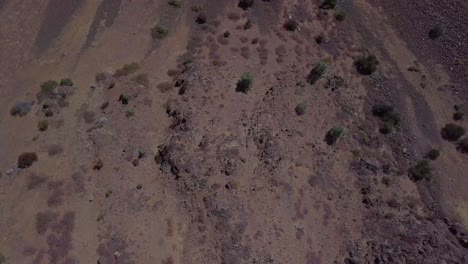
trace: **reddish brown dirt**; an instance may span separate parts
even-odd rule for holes
[[[467,155],[458,151],[455,144],[442,139],[439,131],[446,123],[455,123],[468,129],[467,120],[452,121],[454,103],[466,112],[466,80],[463,76],[465,44],[461,39],[468,31],[462,12],[468,9],[463,1],[425,1],[340,1],[335,11],[319,9],[320,1],[256,1],[247,11],[237,7],[237,1],[183,1],[180,7],[171,6],[165,1],[75,1],[64,3],[51,0],[29,5],[20,0],[0,2],[0,150],[0,263],[4,257],[6,263],[102,263],[347,263],[468,263]],[[377,103],[390,103],[401,116],[400,125],[389,135],[378,133],[383,122],[371,113]],[[441,157],[429,163],[433,171],[429,178],[413,183],[406,171],[421,160],[430,148],[440,149]],[[375,73],[366,77],[357,72],[354,61],[367,52],[375,54],[380,63]],[[41,83],[50,79],[59,80],[64,77],[72,77],[74,85],[61,85],[48,94],[41,93]],[[447,34],[436,40],[426,39],[435,19],[450,24]],[[313,84],[306,83],[310,71],[321,60],[330,64],[328,71]],[[236,83],[245,71],[253,75],[253,86],[245,93],[237,91]],[[345,135],[330,146],[326,141],[326,132],[338,125],[346,128]],[[37,160],[26,168],[17,168],[17,158],[23,153],[37,153]],[[12,116],[9,109],[20,101],[32,108],[25,116]],[[169,30],[164,39],[151,39],[151,27],[159,24]],[[140,66],[116,77],[112,74],[124,64],[137,62]],[[300,25],[296,32],[286,31],[283,25],[291,17]],[[344,22],[339,22],[333,17],[340,9],[348,14]],[[49,127],[44,131],[39,131],[37,122],[46,120]],[[206,24],[195,23],[201,11],[206,15]],[[314,38],[322,33],[326,42],[318,45]],[[306,106],[299,116],[297,105]],[[248,20],[252,28],[244,28]]]

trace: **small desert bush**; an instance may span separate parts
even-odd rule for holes
[[[329,67],[329,65],[327,62],[323,61],[322,61],[318,63],[317,63],[311,71],[308,76],[308,81],[310,84],[314,84],[317,81],[325,74]]]
[[[459,121],[463,119],[464,115],[464,113],[460,111],[458,111],[453,114],[453,118],[455,121]]]
[[[31,102],[25,102],[21,101],[14,104],[10,110],[10,115],[15,116],[19,116],[21,117],[26,115],[32,109],[33,103]]]
[[[207,16],[204,12],[200,12],[197,16],[196,21],[194,21],[198,24],[205,24],[207,21]]]
[[[289,19],[285,22],[284,27],[285,29],[289,31],[293,31],[297,30],[299,25],[298,22],[293,19]]]
[[[130,97],[130,96],[126,94],[122,94],[119,96],[119,100],[122,104],[127,105],[129,103]]]
[[[60,82],[60,85],[63,86],[73,86],[74,83],[73,82],[71,78],[62,78]]]
[[[168,34],[169,33],[168,29],[160,25],[155,25],[151,30],[151,34],[153,39],[161,39],[165,38]]]
[[[129,109],[128,109],[126,113],[126,117],[131,117],[135,116],[135,109],[133,108]]]
[[[316,43],[320,45],[321,44],[325,42],[326,40],[324,35],[323,34],[319,34],[319,35],[315,37],[315,39]]]
[[[174,87],[174,83],[169,81],[167,82],[163,82],[159,84],[158,84],[157,88],[163,93],[168,91],[172,89]]]
[[[182,3],[182,0],[169,0],[168,3],[170,5],[176,7],[181,7]]]
[[[307,104],[304,102],[303,102],[299,104],[295,107],[295,110],[296,114],[300,116],[305,114],[307,109]]]
[[[191,10],[196,13],[203,11],[203,7],[199,5],[195,5],[191,7]]]
[[[335,16],[335,19],[338,21],[344,21],[346,18],[346,13],[343,11],[338,12]]]
[[[465,129],[462,127],[458,125],[450,123],[451,124],[447,124],[441,131],[441,136],[445,139],[449,141],[456,141],[462,137],[465,133]]]
[[[426,153],[424,157],[427,159],[434,160],[436,160],[440,155],[440,151],[436,149],[432,149],[430,150]]]
[[[463,139],[458,143],[458,148],[461,152],[466,153],[468,153],[468,137]]]
[[[321,4],[320,8],[325,9],[334,9],[337,5],[338,0],[326,0]]]
[[[238,7],[244,10],[245,10],[253,6],[254,0],[239,0],[238,5]]]
[[[245,72],[245,74],[244,72],[239,80],[238,80],[236,88],[236,91],[246,93],[250,90],[253,84],[253,77],[250,72]]]
[[[24,152],[26,153],[22,153],[18,158],[17,164],[18,168],[22,168],[22,169],[30,167],[34,162],[38,161],[38,157],[36,153],[34,152]]]
[[[146,151],[142,149],[141,148],[138,152],[138,159],[141,159],[146,156]]]
[[[437,25],[429,31],[429,37],[432,39],[436,39],[440,37],[445,33],[447,29],[446,25],[442,24],[439,24]]]
[[[138,84],[143,86],[144,87],[149,87],[149,82],[148,75],[143,73],[135,76],[132,80],[133,81]]]
[[[128,75],[135,73],[140,67],[138,63],[134,62],[132,63],[123,65],[122,68],[118,69],[114,74],[115,77],[127,76]]]
[[[252,26],[252,22],[249,18],[244,25],[243,28],[245,30],[246,30],[250,29]]]
[[[54,80],[49,80],[41,84],[41,91],[46,94],[52,93],[54,89],[58,86],[58,82]]]
[[[412,181],[419,181],[425,179],[430,179],[432,173],[432,169],[429,164],[429,160],[421,160],[421,161],[417,163],[414,167],[410,168],[408,171],[409,176]]]
[[[38,127],[39,131],[46,131],[48,129],[49,125],[47,120],[43,120],[38,122]]]
[[[332,145],[333,144],[340,138],[345,134],[345,128],[341,126],[335,126],[327,132],[325,139],[328,145]]]
[[[397,127],[400,123],[400,119],[401,121],[400,115],[395,111],[393,106],[385,104],[378,104],[380,105],[375,105],[372,109],[372,111],[373,115],[378,117],[384,122],[380,129],[378,130],[383,134],[388,134],[393,132],[396,126]]]
[[[356,67],[358,72],[363,75],[370,75],[376,71],[379,63],[375,55],[371,54],[367,54],[369,55],[363,56],[356,61],[355,64]]]

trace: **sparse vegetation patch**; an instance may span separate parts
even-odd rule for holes
[[[169,0],[168,3],[170,5],[174,7],[181,7],[183,1],[181,0]]]
[[[61,78],[60,85],[63,86],[73,86],[74,84],[71,78],[63,78],[62,80]]]
[[[314,67],[309,74],[308,78],[308,82],[311,84],[313,84],[317,81],[325,74],[329,67],[329,65],[327,62],[323,61],[317,63]]]
[[[238,7],[244,10],[246,10],[251,7],[253,6],[254,2],[254,0],[239,0],[238,5]]]
[[[373,115],[378,117],[384,122],[380,129],[378,130],[383,134],[388,134],[393,132],[396,126],[397,127],[400,123],[400,119],[401,121],[400,115],[395,111],[393,106],[385,104],[378,104],[380,105],[375,105],[372,109],[372,111]]]
[[[34,102],[18,102],[14,104],[10,110],[10,115],[14,116],[18,116],[21,117],[26,115],[32,109],[33,103]]]
[[[462,127],[458,125],[450,123],[443,127],[441,131],[441,136],[446,140],[454,142],[458,140],[464,135],[465,135],[465,129]]]
[[[132,79],[134,82],[144,87],[149,87],[149,82],[148,75],[143,73],[137,75],[133,78]]]
[[[47,130],[49,125],[47,120],[43,120],[38,122],[38,127],[39,131],[45,131]]]
[[[341,126],[336,126],[331,129],[330,129],[326,135],[325,140],[329,146],[333,144],[340,138],[345,134],[345,128]]]
[[[253,76],[248,72],[247,72],[243,74],[242,75],[239,81],[237,82],[236,91],[246,93],[250,90],[253,84]]]
[[[338,21],[340,21],[340,22],[345,20],[346,18],[346,13],[344,11],[340,11],[335,15],[335,19]]]
[[[320,8],[325,9],[334,9],[337,5],[338,0],[325,0],[325,2],[324,0],[320,6]]]
[[[370,75],[376,71],[379,63],[375,55],[371,54],[368,54],[368,55],[360,57],[355,63],[357,69],[360,74],[365,75]]]
[[[58,86],[58,82],[54,80],[49,80],[41,84],[41,90],[44,94],[48,94],[54,91],[54,89]]]
[[[18,168],[22,168],[22,169],[30,167],[34,162],[38,161],[38,157],[36,153],[34,152],[24,152],[26,153],[22,153],[18,158],[17,164]]]
[[[305,114],[307,109],[307,104],[304,102],[303,102],[299,104],[295,107],[295,111],[298,116],[300,116]]]
[[[168,29],[160,25],[155,25],[151,30],[151,34],[153,39],[161,39],[165,38],[168,34],[169,33]]]
[[[430,179],[430,178],[432,174],[432,169],[429,164],[429,160],[422,160],[419,162],[413,167],[408,170],[408,173],[411,180],[416,182],[425,179]]]
[[[123,65],[123,67],[122,68],[117,70],[114,75],[116,77],[126,76],[134,73],[140,68],[139,64],[135,62],[132,63]]]
[[[126,94],[122,94],[119,96],[119,100],[123,105],[127,105],[129,103],[130,97],[130,96]]]
[[[440,156],[440,151],[436,149],[432,149],[428,151],[425,156],[426,159],[435,160]]]
[[[429,31],[429,37],[432,39],[436,39],[440,37],[444,34],[445,34],[446,30],[447,30],[447,26],[443,24],[439,24],[437,25]]]
[[[298,22],[293,19],[289,19],[285,22],[284,27],[285,29],[289,31],[293,31],[297,30],[299,25]]]
[[[459,150],[463,153],[468,153],[468,137],[463,139],[458,143],[458,150]]]

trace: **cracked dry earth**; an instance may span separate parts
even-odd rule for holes
[[[373,0],[339,1],[335,9],[323,9],[319,0],[256,0],[246,9],[239,8],[237,0],[174,1],[158,0],[51,0],[30,2],[9,0],[0,1],[0,263],[68,264],[225,263],[347,263],[468,263],[468,157],[457,145],[442,138],[440,129],[450,122],[468,129],[467,119],[452,120],[455,104],[460,111],[468,111],[467,98],[467,5],[466,1],[393,1]],[[375,104],[392,104],[402,120],[390,134],[380,134],[382,122],[373,113]],[[417,181],[409,169],[422,160],[429,149],[440,150],[440,158],[429,161],[430,175]],[[364,54],[375,54],[380,64],[372,75],[360,75],[354,63]],[[307,83],[309,73],[319,61],[328,63],[330,69],[313,84]],[[244,71],[254,76],[252,88],[244,93],[235,88]],[[326,133],[338,125],[347,131],[333,144],[326,144]],[[447,32],[438,39],[430,39],[427,32],[439,22],[447,24]],[[70,76],[72,83],[62,82],[49,91],[40,84]],[[289,31],[283,27],[290,18],[297,22],[297,30]],[[153,39],[155,24],[168,31]],[[339,11],[347,13],[344,22],[334,18]],[[324,42],[315,41],[322,34]]]

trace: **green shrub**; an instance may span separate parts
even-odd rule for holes
[[[453,114],[453,118],[455,121],[459,121],[463,119],[464,115],[464,113],[460,111],[458,111]]]
[[[141,148],[138,152],[138,159],[141,159],[146,156],[146,151],[142,149]]]
[[[126,94],[122,94],[119,96],[119,100],[122,104],[127,105],[129,103],[130,97],[130,96]]]
[[[304,102],[303,102],[299,104],[295,107],[295,111],[298,116],[300,116],[305,114],[307,109],[307,104]]]
[[[58,82],[54,80],[49,80],[41,84],[41,91],[46,94],[52,93],[54,89],[58,86]]]
[[[332,145],[333,144],[340,138],[345,134],[345,128],[341,126],[336,126],[334,127],[328,131],[328,132],[325,139],[328,145]]]
[[[458,148],[461,152],[466,153],[468,153],[468,137],[463,139],[458,143]]]
[[[322,62],[317,63],[314,67],[309,74],[308,78],[308,82],[311,84],[313,84],[317,81],[325,74],[329,67],[329,64],[324,61],[320,61]]]
[[[126,117],[131,117],[135,116],[135,109],[133,108],[129,109],[128,109],[126,113]]]
[[[436,160],[440,155],[440,151],[436,149],[432,149],[430,150],[426,153],[424,157],[427,159],[434,160]]]
[[[373,115],[378,117],[384,122],[380,129],[379,128],[380,133],[385,134],[389,134],[393,132],[396,126],[400,125],[400,118],[399,114],[395,111],[393,106],[385,104],[379,104],[374,106],[373,105],[372,111]]]
[[[117,70],[114,75],[116,77],[126,76],[134,73],[140,68],[139,64],[135,62],[132,63],[123,65],[123,67],[122,68]]]
[[[340,22],[345,20],[346,18],[346,13],[343,11],[338,12],[335,16],[335,18],[337,21],[341,21]]]
[[[293,19],[289,19],[285,22],[284,27],[285,29],[289,31],[293,31],[297,30],[298,26],[299,26],[298,22]]]
[[[238,5],[238,7],[244,10],[245,10],[253,6],[254,0],[239,0]]]
[[[410,168],[408,171],[409,176],[412,181],[419,181],[425,179],[430,179],[430,178],[432,174],[432,169],[429,164],[428,160],[421,160],[421,161],[417,163],[414,167]]]
[[[379,132],[385,135],[392,133],[395,129],[395,125],[391,122],[384,122],[382,126],[379,130]]]
[[[74,83],[73,82],[71,78],[62,78],[60,82],[60,85],[63,86],[73,86]]]
[[[334,9],[337,5],[338,0],[325,0],[320,6],[320,8],[325,9]]]
[[[160,25],[155,25],[151,30],[151,34],[153,39],[161,39],[165,38],[168,34],[169,33],[168,29]]]
[[[432,39],[436,39],[440,37],[445,33],[447,29],[446,25],[442,24],[439,24],[437,25],[429,31],[429,37]]]
[[[376,71],[379,63],[375,55],[369,54],[369,55],[359,58],[355,63],[358,72],[363,75],[370,75]]]
[[[441,131],[441,136],[445,139],[449,141],[456,141],[460,138],[465,134],[465,129],[462,127],[458,125],[450,123],[451,124],[447,124]]]
[[[253,84],[253,77],[250,72],[246,72],[244,73],[243,73],[239,81],[237,82],[236,91],[239,92],[247,93],[251,88]]]
[[[47,130],[49,125],[47,120],[41,120],[43,121],[39,121],[38,124],[38,129],[41,131],[45,131]]]
[[[326,40],[324,35],[323,34],[319,34],[319,35],[315,37],[315,42],[320,45],[321,44],[325,42]]]
[[[181,7],[182,3],[182,0],[169,0],[168,3],[170,5],[176,7]]]

